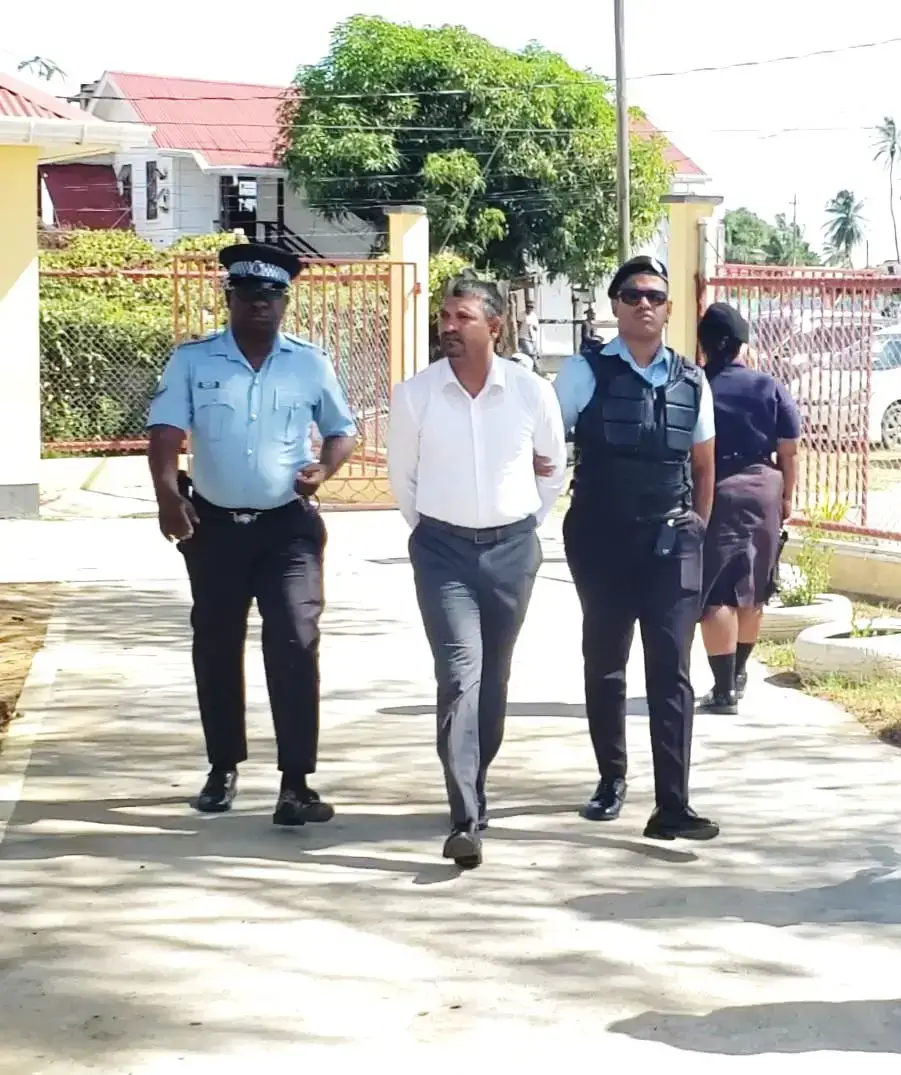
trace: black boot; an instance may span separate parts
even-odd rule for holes
[[[445,842],[443,850],[443,857],[447,859],[453,859],[460,868],[467,869],[474,869],[482,863],[482,843],[479,831],[479,824],[469,823],[454,824],[450,834]]]
[[[582,815],[585,819],[593,821],[612,821],[618,818],[623,806],[626,797],[627,789],[626,781],[622,778],[608,779],[602,778],[598,784],[593,797],[582,809]]]
[[[736,653],[708,656],[709,663],[714,675],[714,689],[700,700],[696,707],[698,712],[725,715],[736,715],[738,711],[738,698],[736,688],[736,676],[735,671]]]
[[[223,769],[214,767],[210,771],[206,781],[194,805],[199,812],[210,813],[221,813],[229,810],[237,794],[237,783],[238,775],[236,769]]]

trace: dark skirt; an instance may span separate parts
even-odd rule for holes
[[[774,591],[774,578],[779,555],[779,544],[782,525],[781,508],[784,484],[781,472],[772,466],[761,462],[719,479],[716,485],[713,509],[704,544],[703,605],[705,609],[722,606],[749,608],[766,604]]]

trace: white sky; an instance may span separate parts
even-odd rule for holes
[[[888,211],[888,184],[881,166],[872,162],[872,128],[887,114],[901,120],[901,44],[743,70],[654,79],[633,78],[648,73],[756,60],[901,36],[901,4],[896,0],[709,0],[626,0],[629,98],[710,174],[729,208],[744,204],[769,219],[781,211],[791,216],[791,200],[797,195],[799,220],[812,244],[821,247],[825,201],[845,186],[865,201],[870,259],[876,262],[895,256]],[[332,25],[356,12],[423,24],[460,23],[500,45],[516,48],[535,38],[577,67],[613,74],[613,0],[558,0],[542,5],[461,2],[455,7],[432,0],[332,0],[324,4],[303,2],[256,9],[207,0],[185,0],[180,4],[123,5],[121,0],[93,0],[87,7],[68,0],[44,0],[38,4],[5,4],[0,45],[0,69],[14,72],[16,60],[39,54],[52,59],[70,75],[65,89],[98,77],[104,69],[279,84],[287,83],[299,63],[314,62],[326,51]],[[776,133],[787,128],[805,128],[807,133]]]

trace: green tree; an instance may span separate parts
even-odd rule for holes
[[[883,123],[876,128],[877,136],[873,147],[876,151],[874,160],[884,162],[888,174],[889,188],[889,202],[896,255],[896,260],[901,261],[901,249],[899,245],[898,227],[896,218],[894,192],[894,168],[896,160],[901,152],[901,134],[894,118],[890,117],[884,117]]]
[[[854,249],[863,241],[863,205],[849,189],[840,190],[826,205],[827,221],[824,227],[829,263],[851,267]]]
[[[797,223],[788,221],[785,214],[778,214],[770,235],[765,245],[766,263],[776,265],[789,265],[810,266],[820,264],[820,257],[803,236],[803,231]]]
[[[743,207],[738,209],[726,211],[724,218],[725,242],[725,258],[727,263],[738,264],[757,264],[766,262],[766,246],[773,231],[772,226],[756,214]]]
[[[795,223],[789,223],[784,213],[777,215],[775,224],[771,224],[746,208],[727,211],[724,217],[725,239],[725,256],[727,263],[740,264],[801,265],[816,265],[820,263],[820,257],[804,237],[802,229]]]
[[[318,64],[300,69],[281,113],[280,157],[294,185],[334,220],[349,212],[381,225],[385,204],[421,203],[429,209],[433,253],[449,247],[479,268],[510,277],[535,261],[551,274],[587,282],[600,280],[616,263],[615,111],[606,82],[572,68],[560,56],[533,45],[518,53],[498,48],[459,27],[420,29],[358,14],[335,27],[328,55]],[[636,244],[651,237],[662,215],[661,197],[668,189],[672,170],[663,157],[661,139],[633,137],[631,226]]]

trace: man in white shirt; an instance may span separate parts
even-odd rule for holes
[[[400,510],[412,529],[409,548],[423,624],[435,659],[437,683],[438,752],[444,768],[451,816],[451,830],[443,855],[468,868],[481,864],[481,832],[487,824],[485,782],[487,770],[501,746],[512,654],[542,558],[536,527],[550,511],[563,488],[566,457],[562,416],[551,385],[542,378],[494,354],[505,308],[495,285],[465,278],[451,285],[439,316],[443,358],[393,390],[388,457],[391,484]]]

